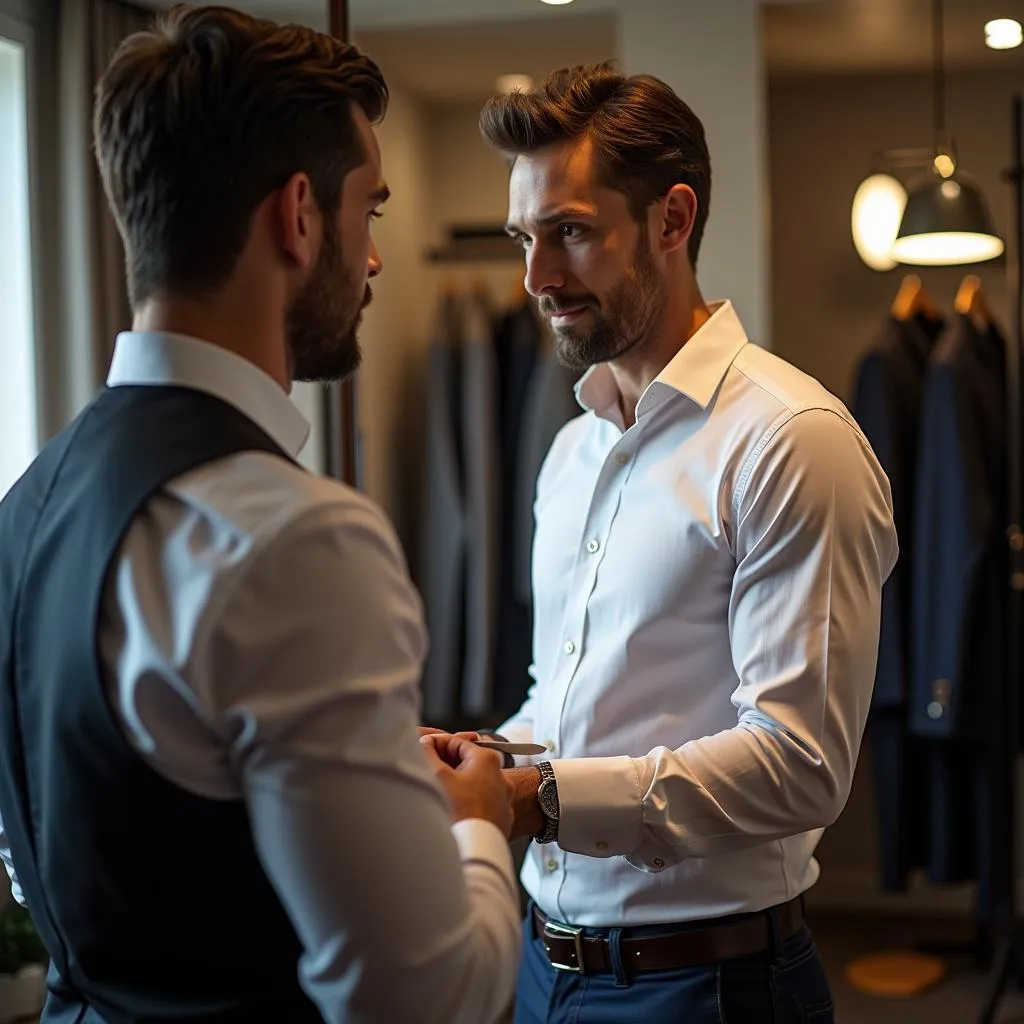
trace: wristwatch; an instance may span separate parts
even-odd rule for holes
[[[545,821],[545,827],[532,838],[539,844],[545,844],[555,842],[558,836],[559,827],[560,807],[557,789],[557,784],[554,771],[549,761],[541,761],[536,764],[542,777],[537,796],[538,802]]]

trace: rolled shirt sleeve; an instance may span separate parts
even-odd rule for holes
[[[349,1023],[411,1020],[449,1024],[479,1024],[497,1019],[511,1000],[520,945],[518,896],[507,842],[495,825],[471,819],[452,826],[449,808],[418,741],[419,675],[426,644],[419,598],[408,579],[397,541],[373,507],[354,502],[351,506],[328,505],[301,515],[265,549],[246,560],[244,577],[232,580],[209,644],[202,648],[192,675],[229,743],[231,761],[248,805],[257,850],[305,949],[299,966],[303,985],[328,1022]]]

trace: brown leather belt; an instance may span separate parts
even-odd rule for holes
[[[703,965],[769,950],[772,940],[769,913],[777,916],[780,940],[786,940],[798,932],[805,922],[802,897],[759,913],[686,927],[666,934],[650,936],[630,936],[627,928],[620,941],[622,963],[629,972],[677,969]],[[582,929],[554,922],[534,906],[533,911],[534,935],[542,940],[552,967],[581,974],[612,973],[613,969],[609,939],[603,936],[584,935]]]

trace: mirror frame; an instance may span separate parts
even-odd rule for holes
[[[355,488],[362,488],[362,475],[357,456],[356,380],[354,374],[345,380],[325,388],[323,402],[323,449],[325,456],[327,474]],[[348,0],[326,0],[328,11],[328,29],[331,35],[344,42],[350,41]]]

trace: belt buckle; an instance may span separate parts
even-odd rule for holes
[[[553,958],[550,947],[545,941],[545,948],[549,961],[554,968],[582,975],[585,974],[582,939],[582,928],[560,924],[547,920],[544,924],[544,936],[555,938],[572,938],[574,945],[577,965],[566,964],[558,962]]]

